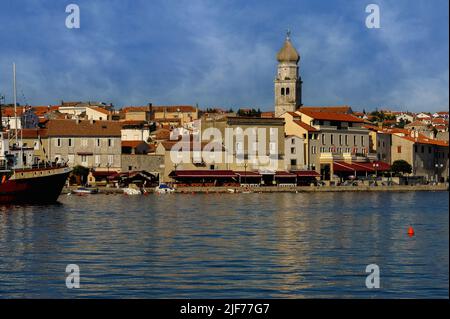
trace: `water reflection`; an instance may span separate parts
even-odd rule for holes
[[[336,297],[448,297],[448,193],[284,193],[280,194],[186,194],[163,196],[127,197],[119,195],[100,195],[81,197],[62,196],[60,205],[48,206],[0,207],[0,297],[173,297],[210,298],[223,297],[285,297],[289,298]],[[376,291],[365,289],[365,265],[377,263],[382,270],[382,289]],[[81,290],[65,289],[65,266],[71,262],[81,267]],[[406,230],[410,223],[415,226],[417,235],[411,239],[406,235]]]

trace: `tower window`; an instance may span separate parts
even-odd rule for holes
[[[281,88],[281,95],[285,95],[285,89],[283,88]]]
[[[286,88],[286,95],[289,95],[290,91],[289,88]]]

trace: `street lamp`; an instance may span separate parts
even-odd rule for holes
[[[442,163],[440,164],[436,163],[435,166],[436,169],[435,182],[438,182],[438,176],[439,168],[441,168],[442,169],[444,165]]]
[[[375,170],[375,175],[377,178],[377,172],[379,165],[378,163],[374,163],[373,166]]]

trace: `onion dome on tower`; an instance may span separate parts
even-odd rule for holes
[[[291,62],[298,63],[300,59],[300,56],[297,51],[292,44],[290,40],[290,31],[288,31],[287,34],[286,39],[283,46],[280,50],[277,55],[277,58],[278,62]]]

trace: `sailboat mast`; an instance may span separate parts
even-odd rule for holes
[[[17,147],[18,145],[18,130],[17,111],[17,106],[16,87],[16,67],[14,62],[13,65],[13,98],[14,108],[15,126],[15,141]]]

